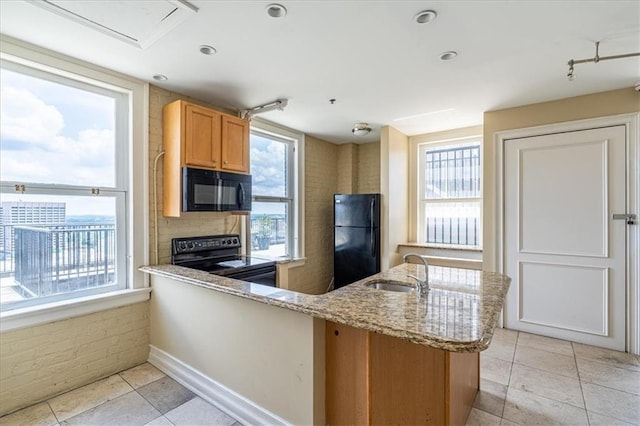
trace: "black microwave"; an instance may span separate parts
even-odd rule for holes
[[[221,172],[187,167],[182,168],[182,211],[251,211],[251,175]]]

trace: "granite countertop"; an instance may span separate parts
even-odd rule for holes
[[[490,343],[511,279],[503,274],[465,269],[429,266],[430,291],[420,297],[416,291],[403,293],[372,289],[365,285],[369,282],[381,279],[397,281],[413,285],[413,280],[406,275],[423,276],[423,266],[415,264],[402,264],[391,269],[322,295],[312,295],[240,281],[174,265],[144,266],[140,270],[151,274],[168,277],[183,282],[307,314],[323,319],[404,339],[419,344],[454,352],[478,352],[486,349]]]

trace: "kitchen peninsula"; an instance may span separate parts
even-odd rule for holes
[[[382,279],[412,284],[407,275],[422,276],[422,265],[404,264],[323,295],[311,295],[234,280],[172,265],[147,266],[140,269],[150,274],[153,289],[151,305],[151,362],[217,402],[237,418],[249,423],[334,424],[358,423],[433,424],[464,424],[479,385],[479,352],[488,347],[510,282],[509,278],[501,274],[442,267],[429,267],[431,290],[420,297],[415,291],[402,293],[369,288],[366,283]]]

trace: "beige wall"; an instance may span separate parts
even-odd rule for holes
[[[151,276],[153,295],[151,302],[151,344],[214,380],[291,423],[301,425],[324,424],[324,321],[299,313],[157,276]]]
[[[631,88],[623,89],[535,104],[501,110],[485,112],[484,117],[483,166],[483,241],[483,268],[494,272],[498,266],[496,250],[497,246],[497,212],[495,207],[496,193],[496,157],[494,136],[496,132],[585,119],[640,111],[640,95]]]
[[[352,143],[342,144],[337,146],[337,179],[338,179],[336,192],[343,194],[351,194],[357,192],[358,182],[358,176],[357,172],[358,168],[359,146]]]
[[[333,194],[337,192],[338,184],[337,170],[338,152],[338,145],[308,136],[305,139],[305,251],[306,262],[304,266],[289,269],[288,288],[292,290],[310,294],[320,294],[326,292],[333,275]]]
[[[94,381],[145,362],[148,356],[149,330],[149,302],[135,304],[38,326],[0,333],[0,415],[10,412]]]
[[[162,215],[162,196],[163,162],[161,157],[157,164],[157,182],[158,218],[159,264],[170,262],[170,247],[171,239],[175,237],[181,237],[222,234],[231,232],[240,233],[240,225],[237,221],[239,217],[223,212],[193,212],[185,213],[179,218],[167,218]],[[149,223],[149,245],[151,252],[149,258],[151,264],[155,264],[155,250],[156,246],[154,221],[153,216],[154,209],[153,190],[153,167],[155,157],[163,151],[162,128],[162,110],[165,105],[175,100],[182,99],[232,114],[234,112],[212,105],[150,85],[149,118],[149,179],[150,185],[149,210],[150,214]]]
[[[357,145],[358,149],[358,159],[356,172],[357,174],[357,180],[356,193],[380,193],[381,189],[380,170],[380,143],[378,142]]]
[[[338,185],[337,192],[345,194],[380,193],[380,142],[360,144],[351,143],[338,145],[337,173],[338,179]]]
[[[384,271],[403,262],[397,249],[398,244],[408,242],[408,193],[409,189],[408,178],[409,138],[393,127],[387,126],[381,129],[380,158],[380,175],[382,199],[381,261],[381,268]]]

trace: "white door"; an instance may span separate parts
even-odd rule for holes
[[[513,279],[505,307],[505,325],[509,328],[624,351],[626,314],[626,221],[612,219],[613,213],[626,213],[625,126],[608,127],[507,140],[504,149],[505,272]]]

